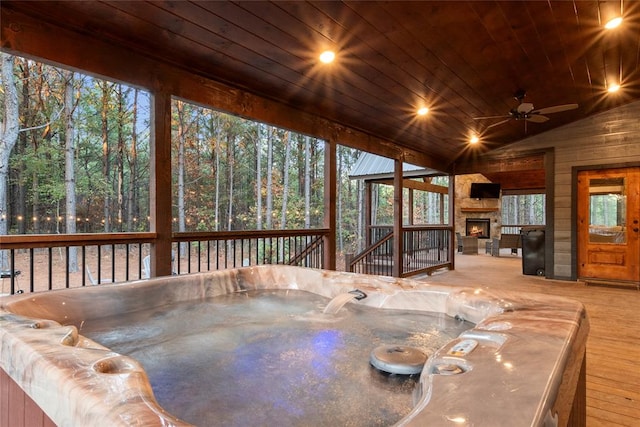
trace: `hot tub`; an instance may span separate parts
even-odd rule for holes
[[[584,308],[579,302],[544,295],[499,293],[490,290],[430,285],[423,282],[283,266],[263,266],[0,298],[0,361],[3,395],[23,393],[58,426],[172,426],[194,425],[185,421],[197,411],[195,425],[324,425],[337,423],[359,425],[423,425],[528,426],[585,425],[584,356],[589,325]],[[318,310],[291,307],[292,312],[269,337],[258,355],[231,341],[264,321],[252,304],[240,309],[241,315],[223,314],[231,296],[256,304],[258,292],[284,296],[286,301],[295,301],[299,294],[309,294]],[[404,375],[377,372],[368,356],[381,345],[402,346],[408,341],[419,348],[437,341],[437,348],[420,348],[428,357],[420,374]],[[366,316],[375,316],[361,325],[373,328],[371,343],[356,343],[350,351],[339,322]],[[28,412],[10,396],[1,402],[9,415],[0,416],[0,423],[34,425],[16,411]],[[285,339],[290,324],[297,323],[313,332],[308,345],[298,347]],[[193,311],[204,311],[208,324],[204,334],[191,337]],[[424,340],[434,330],[451,324],[462,331],[441,341]],[[373,402],[374,396],[383,393],[401,394],[397,410]],[[353,390],[342,388],[337,378],[353,371],[356,380],[363,376],[364,383]],[[278,357],[295,368],[288,374],[266,375]],[[356,288],[366,298],[345,298],[328,316],[320,308],[336,302]],[[395,329],[379,338],[377,325],[390,315]],[[219,351],[234,359],[227,366],[203,357]],[[165,341],[164,332],[177,342],[168,355],[156,354]],[[128,349],[127,338],[135,344],[129,355],[113,349]],[[434,320],[429,324],[414,316],[428,315]],[[351,419],[322,418],[334,413]],[[348,350],[348,362],[336,351]],[[185,374],[194,379],[176,385]],[[410,334],[399,333],[397,326],[410,330]],[[262,329],[254,335],[266,335]]]

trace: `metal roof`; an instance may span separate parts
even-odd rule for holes
[[[383,157],[372,153],[364,152],[360,156],[352,168],[349,175],[350,179],[357,179],[372,180],[393,178],[394,172],[394,159]],[[443,175],[443,172],[432,169],[417,166],[407,163],[403,163],[403,173],[404,177],[419,177],[426,176]]]

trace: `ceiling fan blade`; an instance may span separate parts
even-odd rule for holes
[[[576,109],[578,108],[578,104],[566,104],[564,105],[560,105],[549,107],[542,108],[534,111],[531,113],[548,114],[555,113],[565,111]]]
[[[502,114],[502,115],[491,116],[477,117],[473,117],[474,120],[490,119],[501,118],[512,117],[509,115]]]
[[[526,116],[526,120],[534,123],[543,123],[549,120],[549,118],[545,116],[538,114],[533,114],[527,117]]]
[[[494,123],[488,126],[487,126],[485,130],[487,130],[493,127],[501,125],[505,123],[506,123],[512,119],[509,118],[504,120],[503,120],[499,122]]]
[[[526,114],[532,112],[534,109],[534,107],[532,103],[522,103],[518,105],[517,110],[519,113],[523,113]]]

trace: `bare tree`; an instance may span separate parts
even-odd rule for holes
[[[116,209],[118,231],[122,231],[122,227],[124,223],[124,156],[125,152],[124,131],[124,114],[123,95],[122,84],[117,84],[117,113],[118,111],[117,130],[116,159],[116,200],[117,204]]]
[[[227,160],[228,178],[227,176],[228,184],[228,209],[227,230],[232,231],[233,208],[234,188],[234,178],[235,156],[235,148],[236,144],[235,137],[230,131],[227,135]]]
[[[71,234],[76,233],[76,190],[75,167],[74,163],[76,150],[74,142],[74,118],[73,118],[75,106],[74,97],[74,73],[70,71],[63,71],[64,85],[64,108],[65,144],[65,193],[66,233]],[[77,251],[77,247],[69,247],[69,272],[78,272]]]
[[[215,186],[214,207],[215,211],[214,218],[214,223],[215,231],[219,231],[220,227],[220,212],[219,208],[220,200],[220,167],[221,145],[221,138],[222,132],[220,120],[217,120],[215,129],[215,160],[214,164],[215,170]],[[213,127],[214,120],[213,116],[211,122]]]
[[[139,90],[134,87],[134,93],[132,109],[132,118],[131,145],[129,151],[129,177],[127,201],[127,231],[132,231],[134,223],[133,219],[138,215],[137,208],[137,195],[138,195],[136,182],[137,178],[138,157],[137,148],[137,124],[138,116],[137,112],[138,106],[138,98]]]
[[[305,229],[309,229],[311,227],[310,212],[310,200],[311,196],[310,187],[311,182],[310,159],[310,137],[306,135],[305,139],[304,166],[304,193],[305,211],[305,215],[304,219]]]
[[[102,173],[105,184],[109,182],[110,170],[110,152],[108,126],[109,98],[109,92],[110,90],[108,81],[101,82],[102,96],[101,121],[102,143]],[[110,188],[106,188],[104,200],[104,232],[111,232],[110,212],[111,194]]]
[[[0,235],[6,235],[8,231],[7,193],[7,181],[9,170],[9,156],[17,141],[19,130],[19,108],[17,92],[13,74],[14,60],[13,56],[0,53],[1,61],[1,68],[2,88],[4,92],[4,114],[2,122],[0,124]],[[0,268],[7,268],[7,256],[5,251],[0,251]]]
[[[281,222],[281,229],[286,229],[286,219],[288,199],[289,187],[289,169],[291,150],[291,140],[290,133],[288,130],[285,137],[285,158],[283,168],[283,192],[282,199]]]
[[[178,179],[178,193],[177,197],[178,207],[178,231],[182,232],[186,231],[185,198],[185,151],[187,127],[185,116],[185,104],[181,101],[177,101],[178,127],[177,131],[178,143],[177,175]],[[188,247],[186,242],[181,242],[180,253],[181,256],[185,254]]]
[[[271,129],[268,129],[267,138],[267,176],[266,201],[267,205],[266,210],[266,228],[270,230],[272,227],[273,197],[273,176],[273,133]]]
[[[261,145],[262,139],[262,125],[258,123],[257,128],[256,157],[256,198],[257,202],[256,217],[256,228],[261,231],[262,228],[262,165],[261,167],[262,159]]]

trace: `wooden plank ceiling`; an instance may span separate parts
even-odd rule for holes
[[[443,172],[479,151],[488,151],[638,99],[640,95],[640,2],[598,1],[468,1],[378,2],[356,1],[252,1],[248,2],[190,1],[122,1],[16,2],[3,0],[2,9],[16,11],[119,45],[225,83],[426,154],[440,162]],[[520,101],[532,103],[536,109],[576,102],[578,109],[550,114],[544,124],[512,119],[496,127]],[[624,12],[623,26],[607,32],[602,26],[606,7],[612,6]],[[319,65],[318,54],[327,48],[335,50],[338,57],[332,65]],[[608,96],[604,90],[607,82],[614,79],[622,81],[622,91]],[[467,141],[472,132],[481,135],[482,142],[471,150]],[[417,107],[428,106],[431,112],[422,118],[416,115]],[[521,101],[513,97],[519,88],[527,92]]]

